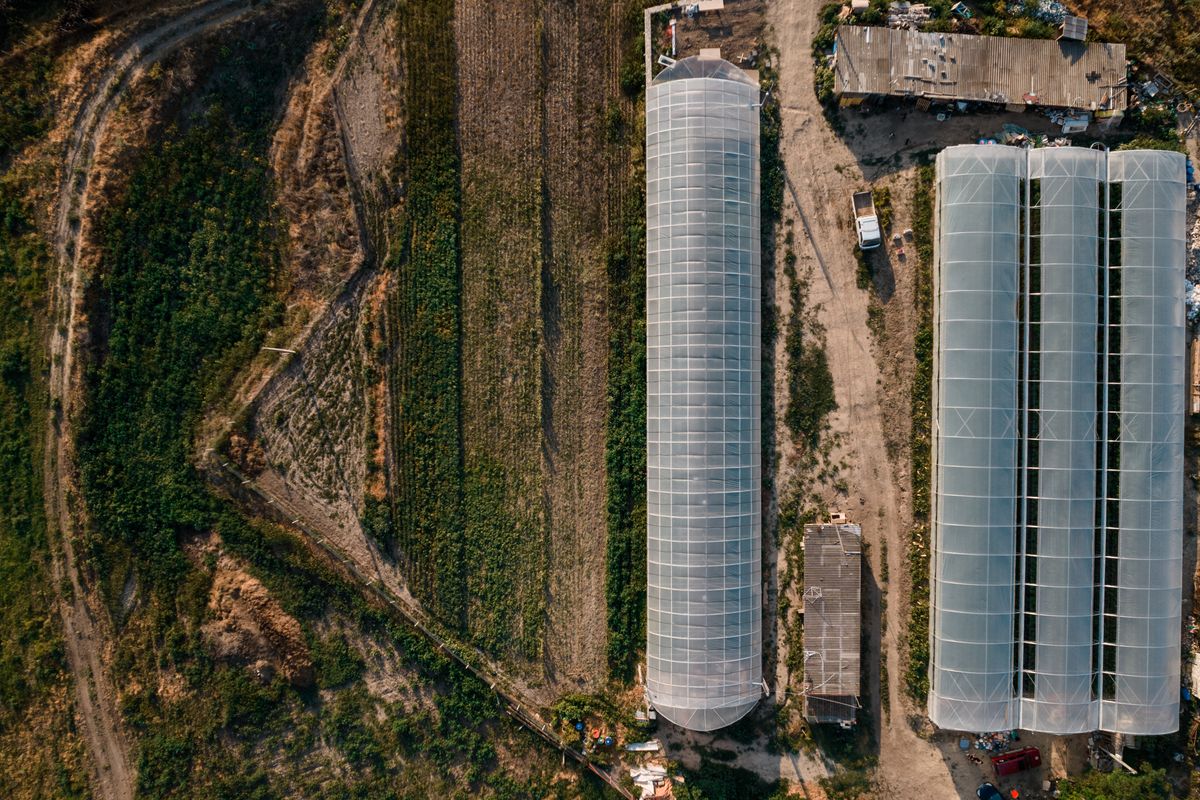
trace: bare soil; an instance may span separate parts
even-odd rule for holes
[[[691,18],[677,9],[676,48],[676,59],[697,55],[701,49],[720,48],[722,58],[747,69],[755,68],[757,62],[756,55],[761,44],[765,28],[767,3],[763,0],[725,0],[724,9],[701,13]],[[657,49],[669,54],[669,34],[655,43]]]
[[[619,4],[592,1],[569,4],[553,3],[544,6],[545,53],[542,157],[546,180],[543,202],[543,245],[545,252],[542,307],[543,325],[543,404],[541,462],[547,488],[548,556],[547,602],[549,606],[545,676],[557,692],[597,689],[606,680],[607,608],[605,589],[607,535],[605,447],[606,443],[609,322],[606,302],[605,245],[609,230],[609,197],[613,183],[627,183],[631,176],[618,172],[628,156],[625,148],[607,144],[602,118],[616,104],[621,16]]]
[[[314,675],[312,659],[299,622],[285,611],[260,581],[249,573],[245,564],[223,551],[217,536],[205,536],[186,549],[193,560],[212,558],[214,562],[208,605],[210,619],[201,627],[201,634],[214,658],[248,668],[264,683],[269,683],[277,674],[298,688],[313,685]]]
[[[844,493],[832,485],[816,489],[827,509],[844,511],[861,524],[869,548],[864,605],[868,649],[878,648],[879,658],[867,652],[866,724],[872,724],[880,762],[875,777],[882,788],[901,797],[959,797],[966,784],[957,785],[942,752],[917,736],[908,720],[924,713],[909,702],[902,688],[903,665],[901,650],[907,618],[904,560],[912,516],[907,473],[908,382],[912,371],[913,291],[911,270],[893,249],[888,252],[877,291],[885,320],[880,344],[873,346],[867,315],[872,295],[857,288],[849,210],[850,193],[867,187],[867,177],[892,186],[896,231],[910,226],[911,165],[905,151],[971,140],[979,120],[929,124],[929,114],[909,128],[883,117],[843,122],[848,135],[839,137],[827,123],[815,98],[811,49],[820,4],[812,0],[786,0],[769,8],[769,19],[780,53],[780,100],[783,111],[783,148],[787,177],[784,215],[793,219],[798,274],[811,274],[808,301],[819,307],[838,408],[830,417],[831,462],[843,465]],[[779,486],[785,486],[796,459],[782,436]],[[777,406],[782,408],[785,370],[781,331],[777,356]],[[781,321],[788,319],[786,284],[780,270],[775,291]],[[879,688],[881,663],[886,665],[887,685]],[[885,548],[888,564],[879,562]],[[882,608],[886,596],[886,626]]]

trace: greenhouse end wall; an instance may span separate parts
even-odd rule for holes
[[[1183,487],[1185,163],[1181,153],[1057,148],[1031,150],[984,145],[946,148],[938,157],[935,256],[934,458],[930,717],[941,728],[975,731],[1017,728],[1059,734],[1104,730],[1130,734],[1167,734],[1178,728]]]
[[[647,689],[652,706],[665,718],[688,729],[707,731],[731,724],[751,710],[762,694],[761,484],[759,132],[758,87],[743,71],[720,59],[687,58],[662,72],[647,91],[647,617]]]

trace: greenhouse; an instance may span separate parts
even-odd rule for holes
[[[663,717],[686,728],[705,732],[731,724],[751,710],[762,694],[761,569],[759,103],[757,84],[747,74],[721,59],[694,57],[680,60],[657,76],[647,92],[647,612],[647,690],[652,707]]]
[[[936,209],[933,522],[930,717],[939,727],[973,731],[1023,729],[1062,734],[1102,730],[1131,734],[1165,734],[1177,729],[1180,644],[1184,365],[1184,157],[1174,152],[1054,148],[1035,150],[979,145],[948,148],[938,156]]]

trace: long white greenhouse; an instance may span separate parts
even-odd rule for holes
[[[722,60],[693,57],[678,61],[655,78],[647,93],[647,410],[648,530],[647,689],[651,704],[663,717],[686,728],[705,732],[731,724],[751,710],[762,694],[761,570],[759,128],[758,86],[745,72]]]
[[[930,718],[941,727],[969,731],[1023,729],[1062,734],[1102,730],[1131,734],[1166,734],[1178,728],[1182,567],[1184,362],[1185,160],[1179,153],[1058,148],[1027,150],[991,145],[949,147],[938,156],[935,263],[934,460]]]

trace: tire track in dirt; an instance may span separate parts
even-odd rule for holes
[[[862,177],[855,167],[845,171],[841,164],[856,164],[857,158],[825,122],[814,91],[811,40],[817,25],[819,0],[783,0],[770,8],[781,54],[781,91],[785,112],[782,146],[788,182],[790,208],[803,222],[808,241],[797,243],[800,259],[818,263],[825,278],[810,283],[811,303],[822,305],[820,317],[826,329],[827,354],[835,386],[838,409],[830,418],[831,429],[843,439],[833,458],[846,461],[850,496],[839,501],[863,526],[864,536],[872,545],[873,572],[879,576],[879,542],[887,542],[888,571],[892,587],[902,587],[910,513],[894,478],[885,443],[884,428],[892,411],[882,402],[880,369],[866,344],[868,294],[856,289],[853,233],[841,223],[851,190],[861,188]],[[876,591],[864,594],[865,620],[871,642],[879,642],[879,652],[864,652],[871,682],[865,689],[879,733],[879,769],[876,776],[884,788],[904,797],[956,796],[953,780],[936,747],[919,739],[908,724],[907,713],[917,713],[903,693],[900,649],[906,627],[906,601],[901,591],[890,592],[885,631],[881,624]],[[881,714],[879,692],[887,692],[889,713]],[[887,687],[879,687],[881,663],[887,666]]]
[[[49,343],[49,398],[51,402],[44,467],[46,516],[58,538],[52,545],[52,572],[59,597],[66,653],[75,686],[76,703],[93,766],[93,790],[101,800],[132,800],[137,779],[127,738],[122,728],[115,691],[102,656],[111,632],[100,602],[81,579],[74,549],[79,498],[74,483],[74,448],[72,424],[78,405],[78,377],[74,360],[80,300],[81,244],[86,217],[91,164],[124,88],[151,65],[188,40],[237,19],[251,10],[230,0],[214,0],[131,38],[107,69],[101,72],[86,90],[67,137],[52,236],[58,267],[51,293],[53,320]],[[69,582],[71,597],[67,597],[63,587]]]

